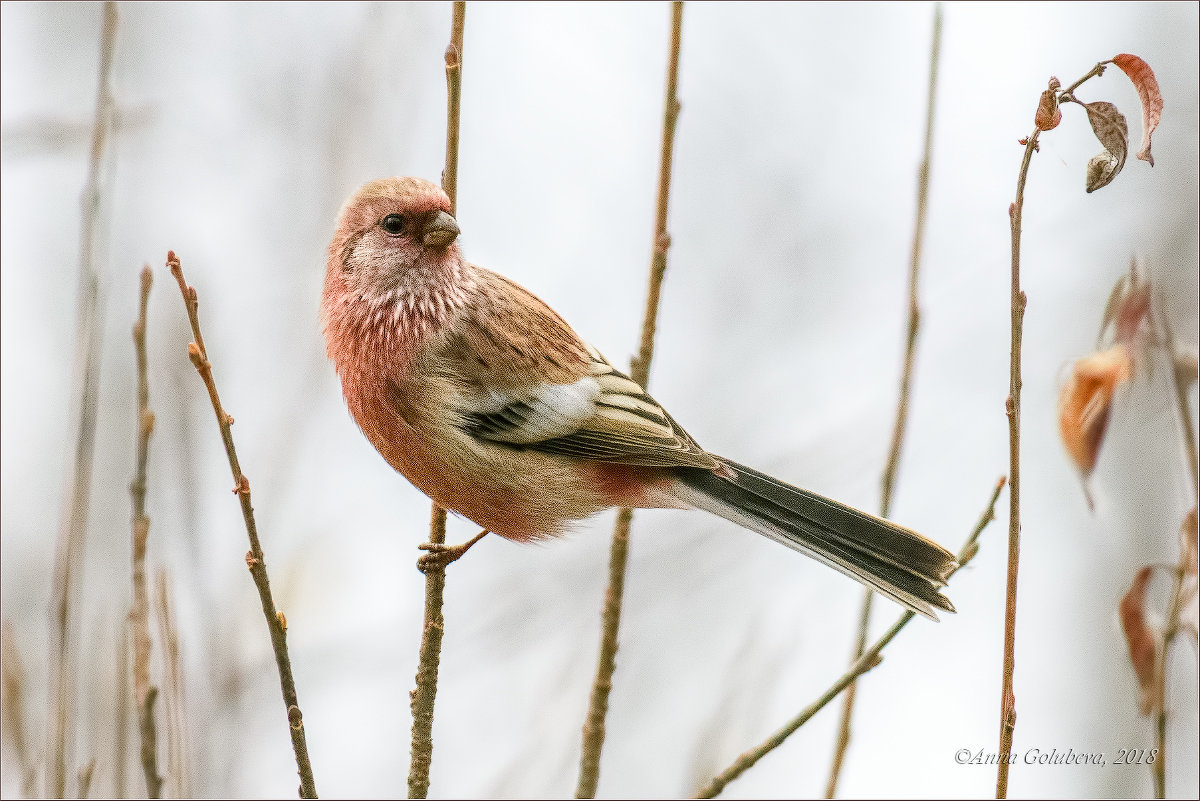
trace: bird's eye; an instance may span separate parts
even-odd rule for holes
[[[380,225],[383,230],[390,235],[395,236],[399,235],[404,232],[405,224],[405,220],[403,216],[396,214],[389,214],[381,220]]]

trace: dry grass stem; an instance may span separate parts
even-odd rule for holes
[[[408,792],[410,799],[427,797],[432,756],[432,727],[444,626],[443,612],[446,560],[427,559],[424,554],[417,563],[425,575],[425,604],[421,642],[414,690],[410,694],[412,725]],[[445,165],[442,176],[442,186],[450,201],[452,215],[457,213],[457,177],[460,119],[462,62],[465,22],[465,2],[459,0],[453,4],[451,38],[444,55],[447,86],[447,121]],[[445,542],[446,512],[435,503],[432,507],[428,545],[431,552],[441,549]]]
[[[45,796],[62,798],[66,790],[66,769],[73,732],[67,730],[72,719],[74,654],[72,607],[77,590],[76,572],[82,560],[88,519],[98,399],[102,311],[98,241],[101,236],[101,189],[105,175],[114,108],[111,80],[118,16],[115,2],[104,3],[96,109],[92,132],[89,168],[81,199],[82,219],[80,238],[79,284],[72,393],[73,419],[77,421],[72,459],[57,540],[53,575],[48,695],[49,715]]]
[[[159,570],[156,576],[155,610],[160,642],[163,649],[163,663],[165,682],[164,704],[167,727],[167,777],[170,783],[171,795],[177,798],[190,797],[190,792],[186,762],[185,693],[181,662],[178,630],[170,603],[169,579],[165,570]]]
[[[594,798],[598,784],[600,759],[606,734],[605,723],[618,643],[618,635],[627,562],[629,532],[633,514],[630,508],[622,508],[617,514],[612,537],[609,565],[609,580],[602,611],[602,633],[596,674],[591,690],[588,709],[583,728],[580,766],[576,791],[576,798]],[[656,218],[646,304],[638,353],[631,366],[630,377],[643,387],[647,386],[653,351],[659,299],[667,265],[667,254],[670,244],[667,221],[675,133],[680,107],[677,97],[678,73],[682,26],[683,2],[673,2],[657,189]]]
[[[154,427],[155,418],[149,407],[148,365],[146,343],[146,321],[149,296],[154,277],[149,266],[145,266],[140,275],[139,314],[133,328],[137,375],[137,434],[135,472],[130,487],[132,502],[132,604],[129,618],[133,644],[133,683],[139,723],[141,763],[145,777],[147,797],[160,798],[163,781],[158,771],[157,745],[154,721],[150,680],[151,643],[149,623],[149,596],[146,577],[146,558],[150,521],[146,514],[147,473],[149,441]]]
[[[879,664],[882,660],[881,653],[886,646],[916,615],[911,611],[905,611],[894,625],[886,632],[840,677],[815,701],[759,745],[741,754],[730,766],[715,777],[697,793],[697,798],[712,798],[720,794],[727,785],[780,745],[792,734],[806,723],[856,679]],[[1005,484],[1003,477],[997,481],[985,510],[957,555],[959,566],[956,571],[967,565],[978,551],[978,540],[985,528],[994,518],[994,507]]]
[[[0,723],[4,738],[11,743],[21,775],[21,792],[24,797],[33,797],[37,778],[35,761],[30,749],[27,727],[28,723],[25,710],[27,679],[11,620],[6,619],[0,627]]]
[[[316,798],[315,782],[307,749],[302,713],[299,706],[286,638],[286,633],[273,599],[263,551],[260,544],[252,505],[249,479],[242,472],[231,432],[232,418],[222,406],[200,330],[198,315],[198,296],[195,288],[186,284],[179,259],[170,251],[167,263],[180,288],[185,304],[194,339],[188,348],[189,357],[206,387],[216,418],[234,481],[234,492],[238,497],[250,545],[245,560],[258,593],[271,639],[295,757],[300,778],[300,796],[306,798]]]
[[[1189,555],[1182,547],[1178,564],[1172,567],[1172,589],[1168,605],[1168,612],[1158,645],[1155,678],[1157,686],[1153,695],[1154,735],[1157,755],[1151,767],[1155,798],[1166,798],[1166,734],[1167,724],[1166,677],[1170,647],[1181,630],[1181,617],[1184,601],[1184,588],[1188,569]],[[1178,346],[1163,303],[1158,299],[1152,304],[1158,339],[1164,343],[1180,427],[1192,488],[1193,504],[1200,491],[1197,466],[1197,446],[1188,399],[1189,384],[1177,368]]]
[[[943,16],[939,2],[934,9],[923,155],[918,170],[916,214],[909,266],[906,339],[896,414],[887,461],[881,481],[880,517],[889,517],[908,416],[908,411],[920,318],[918,283],[927,215],[932,144]],[[857,685],[854,681],[845,692],[834,754],[824,796],[830,800],[835,797],[840,774],[851,737],[851,723]],[[852,663],[860,658],[867,644],[874,592],[868,589],[864,591]]]
[[[1198,465],[1197,443],[1196,434],[1192,424],[1190,407],[1188,402],[1189,380],[1184,378],[1177,367],[1180,361],[1179,346],[1163,303],[1159,300],[1155,305],[1155,315],[1161,340],[1165,343],[1166,353],[1169,359],[1168,371],[1172,379],[1172,385],[1180,427],[1180,433],[1186,455],[1187,466],[1192,484],[1193,499],[1200,494],[1200,479]]]
[[[96,759],[93,757],[77,771],[77,798],[81,799],[85,799],[89,797],[96,764]]]
[[[117,643],[117,656],[116,691],[114,722],[113,779],[114,795],[118,798],[127,798],[126,777],[126,769],[129,733],[129,710],[131,706],[130,687],[131,668],[130,655],[130,627],[126,625],[121,627]]]

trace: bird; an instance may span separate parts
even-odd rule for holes
[[[712,513],[832,567],[912,611],[936,620],[936,610],[955,611],[940,590],[958,565],[954,554],[918,533],[704,450],[646,390],[584,341],[547,304],[510,279],[463,259],[451,200],[437,184],[415,177],[392,177],[366,183],[343,203],[328,251],[320,311],[327,352],[339,375],[346,406],[364,435],[391,467],[438,504],[511,541],[526,542],[560,536],[578,521],[612,507],[697,509]]]

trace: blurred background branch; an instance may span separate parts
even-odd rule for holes
[[[44,795],[55,799],[65,796],[67,763],[72,758],[74,730],[70,729],[75,697],[75,652],[78,622],[74,616],[88,524],[98,406],[103,308],[101,285],[103,254],[103,187],[112,167],[109,161],[109,135],[115,110],[112,83],[112,70],[118,22],[117,5],[111,1],[104,3],[100,43],[100,59],[89,165],[81,200],[82,220],[79,242],[78,297],[76,311],[73,381],[73,454],[61,516],[53,570],[53,602],[50,626],[51,657],[49,693],[50,723],[48,732]]]
[[[730,782],[739,777],[765,756],[777,748],[860,676],[882,663],[881,652],[916,615],[911,611],[905,611],[892,627],[867,650],[816,700],[759,745],[741,754],[729,767],[717,775],[697,793],[697,798],[712,798],[721,793]],[[1003,477],[997,481],[987,506],[958,553],[959,569],[966,566],[979,551],[978,540],[986,526],[995,518],[994,507],[1005,484]]]
[[[576,792],[576,798],[594,798],[598,784],[600,761],[606,734],[606,720],[616,664],[616,656],[627,566],[632,509],[618,509],[611,540],[607,586],[602,607],[602,631],[598,659],[583,730],[580,764]],[[657,184],[654,236],[646,302],[638,351],[631,364],[630,377],[642,387],[647,387],[653,352],[661,289],[667,265],[667,254],[671,241],[667,228],[675,134],[680,107],[677,95],[683,7],[681,0],[671,3],[671,23]]]
[[[880,517],[889,518],[906,427],[920,318],[918,281],[927,215],[932,144],[936,102],[938,69],[942,29],[942,7],[938,2],[934,7],[930,54],[929,77],[923,152],[918,171],[916,211],[909,267],[907,294],[908,298],[905,346],[895,420],[886,464],[881,481]],[[836,796],[838,780],[850,741],[851,721],[857,686],[856,682],[850,684],[843,698],[843,704],[834,753],[824,796],[829,800]],[[864,590],[852,663],[861,657],[867,643],[874,591]]]

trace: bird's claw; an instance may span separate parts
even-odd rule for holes
[[[486,529],[467,542],[457,545],[448,545],[441,543],[426,542],[418,546],[419,550],[428,551],[418,558],[417,567],[422,573],[426,573],[430,568],[444,570],[446,566],[460,558],[487,533]]]

